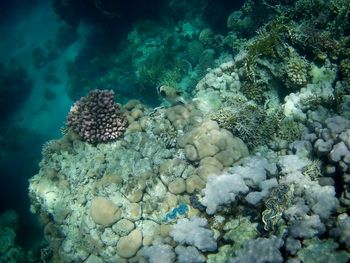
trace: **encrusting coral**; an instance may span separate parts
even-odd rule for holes
[[[98,143],[112,141],[117,139],[122,136],[127,127],[128,123],[121,111],[119,106],[114,101],[114,92],[107,90],[94,90],[89,92],[88,97],[83,97],[74,104],[69,113],[67,122],[67,126],[79,135],[82,140],[93,144]]]

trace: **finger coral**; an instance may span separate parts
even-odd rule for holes
[[[126,129],[128,124],[126,119],[122,113],[119,106],[114,101],[114,92],[111,90],[93,90],[85,97],[83,97],[76,102],[70,110],[67,121],[67,126],[79,135],[82,140],[93,144],[102,143],[115,140],[121,137]]]

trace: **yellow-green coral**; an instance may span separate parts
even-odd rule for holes
[[[346,58],[348,59],[343,59],[340,63],[340,65],[339,70],[342,77],[347,86],[350,86],[350,58]]]
[[[300,88],[306,85],[308,78],[309,65],[305,59],[295,54],[294,54],[286,60],[286,75],[287,77],[286,82],[286,86],[289,88]]]
[[[234,245],[233,246],[234,249],[239,249],[246,241],[254,239],[258,237],[259,233],[257,228],[258,224],[253,222],[247,217],[242,217],[238,218],[235,218],[225,224],[224,229],[226,231],[224,235],[224,239],[232,241]]]
[[[210,114],[209,117],[210,119],[214,120],[218,123],[220,127],[226,129],[231,130],[234,125],[236,121],[235,113],[233,109],[230,107],[225,107],[223,108]]]
[[[177,140],[177,131],[171,124],[167,124],[163,123],[165,124],[158,127],[162,131],[158,134],[158,138],[164,142],[167,148],[172,148],[176,146]]]
[[[301,138],[301,134],[303,130],[305,127],[300,123],[288,118],[287,118],[283,120],[282,120],[279,125],[278,135],[280,139],[285,140],[288,142],[292,142],[300,139]]]
[[[209,28],[204,28],[200,33],[198,38],[200,42],[201,42],[206,45],[210,45],[212,43],[214,36],[214,32]]]
[[[226,129],[232,131],[234,135],[240,138],[247,144],[249,148],[254,148],[257,146],[267,143],[271,139],[272,139],[277,128],[276,113],[267,114],[263,108],[259,106],[254,102],[250,101],[245,103],[241,105],[237,108],[226,107],[210,115],[209,118],[218,122],[219,126]]]
[[[259,29],[256,39],[252,43],[248,45],[248,51],[245,63],[245,67],[246,73],[248,78],[254,82],[256,81],[254,72],[256,67],[257,59],[262,56],[268,57],[273,59],[280,56],[280,50],[277,50],[279,46],[284,50],[283,45],[280,45],[282,43],[281,39],[283,38],[285,33],[289,31],[289,27],[285,25],[282,18],[276,20]]]
[[[267,89],[267,88],[266,84],[262,83],[254,82],[256,83],[249,81],[245,81],[242,86],[241,89],[241,90],[246,97],[251,100],[253,100],[258,103],[258,104],[263,105],[266,100],[266,94],[264,93]]]
[[[312,180],[315,180],[322,175],[321,170],[321,162],[319,159],[315,159],[308,162],[308,163],[305,168],[304,166],[303,173],[305,176],[309,176]]]

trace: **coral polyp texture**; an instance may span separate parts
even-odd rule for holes
[[[91,90],[87,96],[80,99],[71,107],[67,120],[67,126],[73,130],[74,132],[78,134],[81,140],[94,144],[107,142],[116,140],[122,136],[128,125],[127,120],[121,111],[119,105],[114,102],[115,95],[113,90]]]

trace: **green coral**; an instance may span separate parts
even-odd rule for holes
[[[256,82],[255,74],[254,72],[256,68],[258,58],[262,57],[267,57],[270,59],[275,59],[279,57],[282,57],[285,52],[283,43],[284,41],[284,36],[290,29],[285,23],[283,17],[278,18],[258,30],[256,39],[248,45],[248,49],[245,64],[245,69],[247,76],[251,81]]]
[[[235,121],[236,121],[235,114],[234,110],[230,107],[225,107],[223,108],[210,114],[209,117],[210,119],[214,120],[218,123],[220,127],[226,129],[231,130],[234,125]]]
[[[176,146],[178,133],[176,129],[171,125],[169,121],[165,122],[160,122],[158,126],[154,128],[153,132],[158,139],[164,142],[167,148],[173,148]]]
[[[267,98],[266,94],[265,93],[268,89],[266,84],[264,83],[254,82],[248,81],[244,81],[241,88],[242,93],[249,99],[254,101],[259,104],[262,105],[264,104]]]
[[[306,59],[301,57],[294,52],[293,53],[288,59],[287,57],[286,66],[286,86],[289,88],[300,88],[304,86],[306,86],[309,76],[308,77],[308,72],[310,67]]]
[[[137,83],[141,86],[145,88],[150,87],[156,87],[162,85],[166,85],[176,87],[183,76],[186,74],[189,67],[187,62],[183,60],[177,58],[175,59],[171,59],[170,54],[162,50],[150,54],[138,67],[137,75]]]
[[[211,46],[214,38],[214,32],[209,28],[204,28],[200,33],[198,37],[199,41],[205,45],[207,45]]]
[[[350,258],[350,254],[345,251],[337,251],[339,245],[331,239],[320,240],[320,239],[316,237],[311,239],[305,240],[303,242],[303,249],[299,250],[297,254],[300,260],[305,263],[330,263],[328,262],[347,263]]]
[[[239,108],[226,107],[216,112],[212,113],[209,117],[211,119],[217,121],[220,127],[232,131],[234,135],[242,139],[246,143],[248,147],[252,149],[260,145],[265,144],[272,139],[276,131],[278,125],[277,116],[275,112],[269,114],[261,107],[252,101],[250,101],[240,105]]]
[[[328,61],[321,67],[319,67],[314,64],[311,65],[310,75],[311,75],[313,84],[321,83],[325,83],[327,82],[332,83],[335,81],[337,73],[336,70],[336,66],[332,64]]]
[[[349,87],[350,85],[350,58],[346,58],[348,59],[343,59],[340,63],[339,71],[340,71],[341,76],[343,79],[347,87]]]
[[[219,248],[219,252],[215,254],[209,254],[207,257],[207,261],[208,263],[227,262],[232,258],[235,256],[235,249],[231,248],[233,247],[229,245],[224,245]]]
[[[321,166],[321,162],[319,159],[316,159],[309,161],[307,165],[304,168],[302,172],[304,175],[309,177],[313,180],[317,180],[320,176],[322,176]]]
[[[248,52],[245,64],[245,68],[248,79],[249,79],[254,82],[256,81],[255,75],[256,65],[258,57],[262,55],[268,56],[275,57],[274,46],[275,46],[277,41],[276,36],[277,35],[273,35],[262,33],[260,33],[255,41],[248,46]]]
[[[289,118],[285,118],[280,122],[279,127],[278,134],[279,138],[288,142],[292,142],[300,139],[301,138],[301,134],[305,127],[304,126],[304,125]]]
[[[233,243],[232,249],[236,250],[242,247],[245,242],[256,238],[260,235],[257,228],[259,224],[251,222],[249,218],[247,217],[243,217],[241,218],[235,218],[226,223],[223,229],[225,231],[224,238],[226,240],[232,241]]]
[[[160,81],[159,85],[166,85],[171,86],[175,88],[177,88],[178,84],[181,80],[184,75],[191,69],[191,65],[188,61],[180,59],[174,59],[173,63],[171,64],[169,69],[165,71],[161,78],[160,77]]]
[[[254,148],[257,146],[265,144],[271,140],[275,132],[276,127],[274,118],[274,114],[269,115],[260,107],[254,103],[247,103],[236,113],[236,121],[232,129],[233,133],[244,141],[250,148]]]
[[[137,83],[141,86],[143,87],[147,87],[151,86],[155,87],[158,85],[167,63],[167,52],[162,49],[158,51],[160,52],[155,52],[148,54],[148,56],[137,66],[138,70],[136,72]]]

